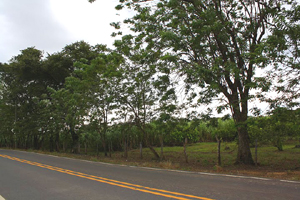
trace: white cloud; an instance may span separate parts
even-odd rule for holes
[[[52,13],[57,22],[67,29],[71,34],[75,40],[83,40],[88,42],[92,44],[103,43],[108,44],[112,44],[113,40],[110,36],[114,29],[109,25],[111,22],[120,20],[116,13],[118,12],[113,8],[117,5],[118,1],[114,0],[106,1],[97,1],[91,4],[86,1],[88,0],[65,0],[61,1],[55,0],[51,0],[50,5]]]

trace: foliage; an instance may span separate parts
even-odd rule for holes
[[[197,121],[193,121],[189,122],[184,119],[179,119],[175,121],[175,125],[176,124],[174,129],[171,133],[171,137],[175,145],[182,145],[184,142],[185,138],[187,138],[189,143],[194,143],[199,141],[199,136],[196,130],[195,130],[198,124],[197,125]]]
[[[299,86],[300,75],[299,68],[300,70],[299,54],[300,50],[299,47],[300,37],[299,33],[300,27],[299,20],[300,20],[299,16],[300,6],[298,1],[286,1],[290,4],[288,8],[282,8],[283,12],[283,16],[275,19],[275,22],[279,25],[272,27],[273,34],[268,38],[269,44],[266,48],[266,52],[269,58],[280,63],[280,64],[274,66],[278,71],[272,73],[268,73],[268,78],[272,80],[277,80],[277,82],[273,87],[277,94],[274,98],[274,96],[266,95],[266,99],[270,104],[272,108],[283,106],[287,107],[292,108],[299,106],[299,94],[300,84]]]
[[[212,137],[215,138],[216,136],[220,139],[224,141],[233,141],[237,139],[237,130],[234,122],[233,119],[224,120],[220,119],[217,119],[217,123],[218,122],[216,127],[210,126],[209,127],[210,131],[211,130]]]
[[[287,138],[299,137],[299,118],[299,109],[295,110],[290,110],[282,107],[278,107],[268,116],[253,118],[249,119],[249,130],[251,142],[253,145],[256,139],[261,144],[266,144],[270,143],[274,146],[278,148],[282,152],[284,143]]]

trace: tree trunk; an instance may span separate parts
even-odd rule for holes
[[[187,142],[187,138],[186,137],[183,144],[184,150],[184,154],[186,163],[188,163],[188,157],[186,151]]]
[[[102,145],[104,152],[104,156],[107,157],[107,152],[106,137],[106,129],[102,131],[99,129],[98,132],[100,136]]]
[[[283,151],[283,145],[282,141],[280,137],[277,137],[275,143],[276,141],[275,147],[277,147],[278,151]]]
[[[107,149],[106,145],[107,147],[105,139],[106,138],[102,139],[102,144],[104,151],[104,156],[107,157]]]
[[[139,127],[143,133],[145,140],[147,146],[153,154],[154,154],[155,158],[159,160],[160,158],[159,154],[158,154],[149,142],[148,137],[148,135],[144,128],[143,129],[140,125]]]
[[[160,138],[161,150],[161,160],[164,160],[164,156],[163,149],[164,145],[163,144],[163,135],[160,135],[159,140]]]
[[[109,148],[109,156],[111,159],[112,155],[112,143],[110,143]]]
[[[236,162],[235,164],[239,164],[254,165],[254,161],[250,150],[250,140],[247,128],[248,110],[248,101],[246,97],[248,97],[247,92],[243,94],[241,94],[241,99],[240,101],[237,95],[238,94],[233,95],[235,100],[233,101],[231,98],[232,111],[233,117],[237,128],[238,136],[238,150]]]
[[[221,166],[221,141],[216,134],[216,139],[218,143],[218,166]]]
[[[140,159],[143,159],[142,146],[142,142],[140,142]]]
[[[160,158],[159,154],[158,154],[152,146],[148,144],[148,147],[153,154],[154,154],[155,158],[159,160]]]
[[[78,134],[76,134],[75,130],[71,129],[70,132],[71,132],[72,140],[72,153],[76,153],[75,154],[79,153],[79,138]]]
[[[97,154],[97,159],[99,155],[99,145],[97,141],[97,150],[96,148]]]
[[[238,132],[238,152],[237,157],[236,164],[247,164],[254,165],[254,163],[250,149],[250,141],[247,129],[247,126],[244,121],[244,123],[243,124],[239,123],[237,128]]]
[[[66,152],[65,143],[65,141],[63,141],[63,152]]]
[[[258,146],[257,142],[258,142],[256,138],[255,143],[255,164],[257,167],[258,164],[258,162],[257,159],[258,161],[257,156],[257,150]]]
[[[55,141],[56,147],[56,151],[59,152],[60,151],[59,142],[59,133],[56,133]]]
[[[127,158],[128,156],[127,147],[127,143],[125,139],[124,142],[124,158]]]
[[[51,133],[50,138],[50,142],[49,140],[50,145],[50,149],[49,147],[50,152],[53,152],[54,150],[55,143],[53,139],[53,135]]]
[[[17,144],[17,137],[15,136],[14,144],[14,148],[17,149],[18,145]]]
[[[33,138],[33,145],[35,150],[38,150],[38,139],[37,135],[34,135]]]

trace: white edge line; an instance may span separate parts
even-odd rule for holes
[[[0,196],[0,200],[5,200],[1,195]]]
[[[279,180],[282,182],[295,183],[300,184],[300,182],[299,181],[295,181],[283,180]]]
[[[144,167],[139,167],[139,168],[152,170],[155,171],[163,171],[163,169],[158,168]]]

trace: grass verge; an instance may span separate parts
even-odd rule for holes
[[[211,143],[205,142],[207,143],[199,143],[190,145],[187,147],[188,163],[185,162],[185,158],[183,152],[183,147],[164,147],[164,159],[160,160],[156,160],[148,148],[143,149],[143,159],[140,159],[140,154],[139,150],[132,150],[128,152],[128,158],[124,157],[123,152],[113,152],[111,157],[105,157],[103,154],[95,155],[95,153],[81,154],[62,153],[30,150],[34,152],[78,159],[81,159],[93,161],[136,166],[178,170],[182,170],[200,172],[219,173],[226,174],[252,176],[289,180],[296,181],[300,181],[300,148],[295,148],[295,145],[289,144],[284,146],[284,151],[278,151],[277,148],[270,146],[263,146],[258,148],[258,166],[238,165],[234,165],[235,160],[237,153],[237,145],[234,143],[222,143],[221,148],[221,166],[217,166],[217,144],[212,142]],[[251,148],[253,158],[255,149]],[[160,148],[156,148],[156,152],[160,152]]]

